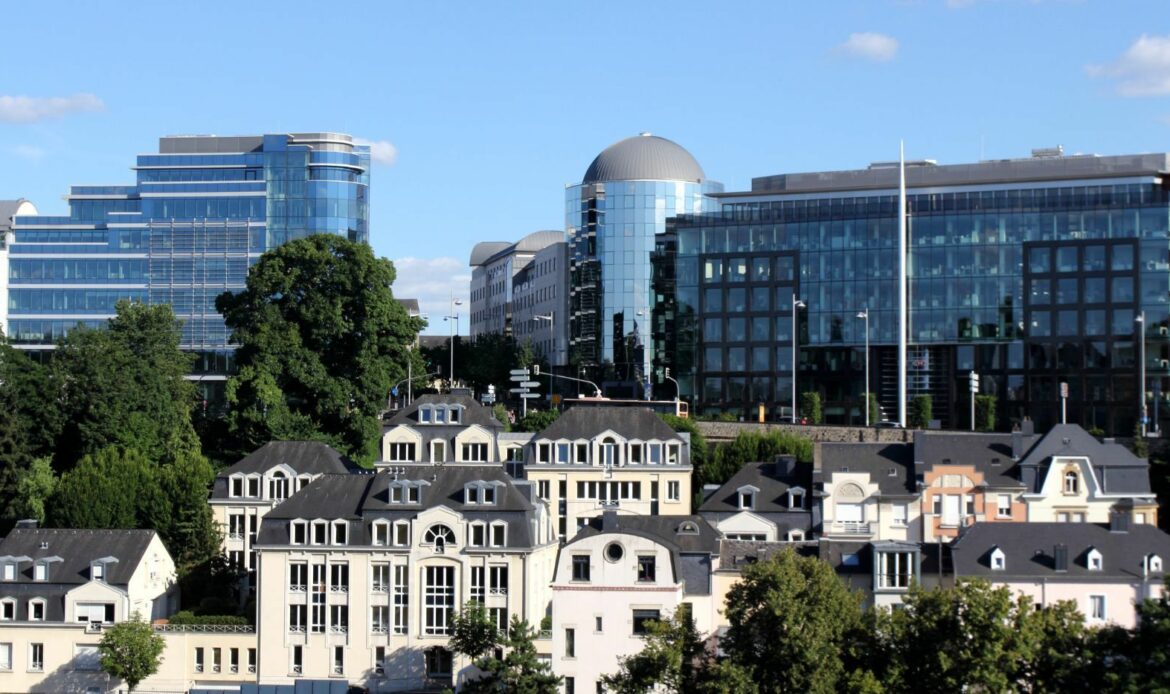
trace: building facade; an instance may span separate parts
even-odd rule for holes
[[[514,243],[502,242],[480,242],[473,247],[470,259],[472,274],[470,289],[470,335],[472,339],[485,334],[514,335],[516,329],[513,318],[515,303],[515,288],[517,275],[531,266],[537,253],[547,247],[564,241],[564,233],[560,231],[537,231]]]
[[[561,241],[542,248],[534,256],[532,261],[513,278],[513,334],[518,342],[531,344],[535,352],[542,357],[556,370],[560,370],[568,363],[567,336],[567,315],[569,280],[568,244]],[[559,391],[563,389],[563,382],[554,382],[553,387]]]
[[[982,393],[997,397],[1001,422],[1031,417],[1043,429],[1059,421],[1061,383],[1068,383],[1068,421],[1129,435],[1141,417],[1142,391],[1154,428],[1169,415],[1170,358],[1170,156],[1071,156],[1039,151],[1033,158],[941,166],[928,161],[907,166],[909,243],[908,393],[932,395],[935,416],[946,426],[967,426],[969,371],[982,375]],[[657,367],[670,368],[697,412],[742,412],[763,403],[775,419],[791,414],[794,375],[798,392],[819,391],[829,422],[861,422],[867,361],[870,384],[888,418],[897,412],[898,257],[898,166],[877,163],[867,169],[780,175],[753,179],[751,190],[718,195],[721,211],[675,218],[655,255],[655,291],[667,299],[655,311],[665,330],[656,334]],[[1144,352],[1146,382],[1139,386],[1139,357]],[[793,372],[793,345],[800,347]]]
[[[0,334],[8,335],[7,315],[8,297],[9,252],[8,248],[13,240],[12,229],[15,217],[19,215],[37,215],[37,210],[30,201],[23,199],[16,200],[0,200]]]
[[[11,342],[22,349],[45,350],[75,324],[100,325],[114,314],[115,303],[121,299],[170,304],[183,323],[182,347],[199,355],[195,370],[212,382],[233,370],[232,351],[227,330],[213,303],[220,292],[242,290],[248,267],[264,253],[287,241],[317,233],[334,233],[359,241],[369,241],[369,148],[340,133],[301,133],[237,137],[189,136],[160,138],[158,152],[138,155],[135,167],[136,182],[131,185],[72,186],[68,196],[68,216],[17,216],[12,243],[8,247],[7,300],[0,309]]]
[[[604,383],[607,394],[640,398],[648,396],[653,342],[652,309],[660,302],[651,283],[651,256],[671,217],[714,209],[711,195],[722,190],[720,183],[708,180],[698,162],[686,150],[670,140],[644,133],[615,143],[600,153],[589,166],[580,184],[566,188],[566,226],[570,255],[569,338],[570,362],[589,368]]]

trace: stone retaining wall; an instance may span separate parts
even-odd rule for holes
[[[816,442],[895,442],[912,441],[913,431],[893,428],[884,428],[789,424],[771,422],[767,423],[743,422],[718,422],[696,421],[697,426],[709,442],[714,443],[733,440],[740,432],[763,433],[774,431],[782,431],[807,437]]]

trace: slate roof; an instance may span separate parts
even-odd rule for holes
[[[536,435],[535,440],[582,439],[591,439],[608,430],[627,439],[673,441],[686,441],[649,408],[633,407],[576,406],[565,411],[550,425]]]
[[[1112,442],[1103,443],[1075,424],[1054,425],[1019,461],[1020,478],[1029,492],[1039,492],[1043,486],[1047,470],[1053,456],[1072,456],[1088,458],[1104,493],[1150,496],[1148,461],[1135,456],[1127,447]]]
[[[462,429],[471,424],[475,424],[493,431],[502,431],[503,425],[494,415],[492,409],[481,404],[468,395],[456,394],[428,394],[417,397],[409,407],[399,412],[386,423],[391,428],[400,425],[407,425],[420,431],[427,430]],[[458,404],[464,407],[461,424],[419,424],[418,411],[422,405],[451,405]]]
[[[103,580],[109,585],[125,589],[156,533],[152,530],[122,529],[30,529],[16,528],[0,542],[0,560],[13,557],[28,557],[32,561],[20,561],[16,582],[0,581],[0,598],[14,597],[19,599],[18,618],[27,618],[25,600],[36,597],[47,599],[47,621],[62,621],[64,617],[64,596],[70,590],[89,581],[91,563],[98,558],[115,557],[119,561],[106,564],[106,574]],[[34,564],[38,559],[60,556],[61,561],[54,561],[49,565],[48,581],[33,581]],[[47,543],[47,548],[42,548],[42,543]]]
[[[700,512],[720,512],[739,513],[737,489],[750,484],[760,490],[756,497],[754,511],[758,513],[784,513],[794,511],[787,504],[787,492],[790,487],[804,488],[806,504],[812,493],[812,479],[813,467],[811,463],[801,463],[793,460],[792,463],[779,462],[763,462],[747,463],[705,501],[700,507]]]
[[[508,523],[507,546],[513,548],[533,546],[532,528],[528,520],[536,510],[533,487],[530,482],[513,480],[499,465],[458,464],[438,466],[406,465],[372,474],[323,475],[279,505],[262,520],[257,540],[258,545],[288,545],[288,522],[294,519],[350,520],[349,546],[371,545],[369,522],[381,518],[391,520],[412,519],[425,510],[439,506],[445,506],[461,514],[468,520],[502,520]],[[475,481],[497,482],[495,505],[464,504],[465,484]],[[425,483],[420,490],[419,503],[389,503],[389,486],[398,479]]]
[[[911,472],[913,461],[913,448],[905,443],[825,443],[820,446],[819,472],[824,482],[830,481],[832,475],[839,472],[868,473],[872,481],[877,484],[882,495],[897,495],[917,494],[915,477]]]
[[[1021,487],[1016,462],[1013,458],[1013,439],[1011,434],[994,434],[928,431],[915,432],[913,447],[913,457],[918,478],[935,466],[948,465],[971,466],[983,474],[986,487]]]
[[[333,474],[344,473],[358,469],[356,465],[325,443],[308,441],[274,441],[265,444],[236,463],[218,473],[211,496],[212,499],[228,498],[229,494],[228,482],[230,476],[237,473],[250,474],[261,474],[281,464],[286,464],[299,474]]]
[[[1127,532],[1112,532],[1108,524],[1082,523],[978,523],[966,529],[950,546],[952,560],[956,577],[984,577],[998,581],[1041,578],[1086,581],[1132,581],[1142,577],[1143,557],[1153,552],[1162,558],[1164,566],[1170,565],[1170,535],[1149,524],[1130,525]],[[1054,550],[1057,545],[1066,545],[1068,566],[1066,572],[1056,572],[1054,565]],[[1102,570],[1090,571],[1087,567],[1086,555],[1092,547],[1102,554]],[[991,552],[998,547],[1005,554],[1005,570],[992,570],[990,560]],[[1150,577],[1155,583],[1163,580],[1164,575]]]
[[[799,543],[777,542],[766,542],[722,539],[719,544],[719,571],[740,571],[746,565],[770,560],[774,556],[788,549],[793,549],[798,555],[817,557],[819,552],[818,542],[814,541],[808,541]]]

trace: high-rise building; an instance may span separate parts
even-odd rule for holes
[[[526,326],[514,326],[513,313],[515,306],[515,277],[531,265],[537,253],[550,246],[564,242],[564,233],[560,231],[536,231],[514,243],[504,242],[481,242],[474,245],[470,258],[472,277],[470,285],[470,335],[472,339],[487,334],[500,334],[510,336],[529,332]]]
[[[212,381],[231,372],[232,352],[228,332],[213,303],[221,292],[243,289],[247,268],[265,252],[287,241],[317,233],[336,233],[357,241],[368,241],[369,147],[355,143],[351,136],[337,133],[304,133],[235,137],[201,136],[162,137],[157,152],[137,156],[134,185],[72,185],[68,198],[68,216],[16,216],[12,243],[8,244],[7,300],[0,309],[11,343],[26,350],[50,349],[59,337],[78,324],[99,325],[112,316],[119,298],[170,304],[183,323],[182,347],[199,355],[196,370]]]
[[[1030,416],[1042,430],[1061,420],[1063,395],[1068,421],[1129,436],[1146,411],[1153,430],[1170,414],[1170,155],[1068,156],[1055,149],[1035,151],[1030,158],[943,166],[927,160],[908,164],[908,392],[932,397],[934,417],[947,426],[967,428],[970,421],[970,372],[979,374],[979,393],[995,397],[1000,427]],[[665,330],[656,333],[657,367],[669,367],[696,411],[753,414],[763,404],[773,420],[789,417],[795,394],[816,390],[822,397],[827,421],[864,422],[864,392],[876,393],[887,419],[898,413],[898,167],[896,162],[857,170],[779,175],[753,179],[751,190],[718,195],[721,211],[674,219],[656,254],[655,289],[668,300],[659,309]]]
[[[569,321],[569,362],[598,371],[608,394],[642,398],[649,394],[651,355],[651,311],[657,302],[651,282],[651,257],[670,217],[717,209],[710,195],[722,191],[722,184],[709,180],[691,153],[670,140],[644,133],[615,143],[600,153],[589,166],[581,183],[566,189],[566,227],[569,237],[570,274]]]
[[[6,311],[8,304],[8,260],[9,252],[8,248],[11,242],[13,221],[17,215],[33,215],[38,214],[36,208],[30,201],[23,199],[0,201],[0,334],[7,335],[8,329]]]

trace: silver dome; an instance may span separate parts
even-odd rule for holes
[[[706,178],[702,168],[691,154],[681,146],[669,140],[643,132],[638,136],[627,138],[608,147],[597,156],[586,171],[582,183],[587,184],[606,181],[631,180],[661,180],[701,182]]]

